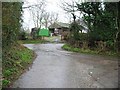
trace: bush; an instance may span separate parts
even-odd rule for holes
[[[2,80],[2,85],[3,87],[11,83],[10,82],[9,80],[8,80]]]
[[[70,30],[72,34],[71,37],[72,37],[76,40],[79,40],[79,36],[80,26],[78,23],[74,22],[70,25]]]
[[[114,42],[112,41],[106,41],[106,47],[110,50],[114,50]]]
[[[19,36],[19,40],[24,40],[29,39],[27,37],[27,33],[24,31],[20,31]]]

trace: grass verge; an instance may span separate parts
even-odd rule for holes
[[[3,66],[2,69],[3,75],[2,86],[3,88],[10,87],[15,80],[18,79],[21,74],[32,64],[33,60],[35,57],[35,53],[31,50],[21,45],[15,45],[13,46],[12,47],[7,53],[7,51],[3,51],[2,60],[3,58],[2,65]]]
[[[39,40],[33,40],[27,39],[29,40],[19,40],[18,42],[22,44],[35,44],[44,43],[48,41],[42,40],[37,39]]]
[[[98,50],[93,50],[80,48],[76,48],[68,44],[66,44],[62,46],[63,49],[69,51],[81,53],[92,54],[106,55],[111,56],[115,56],[116,58],[116,56],[120,57],[120,55],[116,53],[111,51],[112,52],[108,51],[101,52]]]

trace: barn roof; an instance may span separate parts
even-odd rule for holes
[[[69,28],[69,24],[67,23],[57,22],[55,22],[48,27],[50,28],[60,28],[64,27],[65,28]]]

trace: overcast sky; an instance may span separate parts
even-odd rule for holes
[[[64,22],[69,22],[68,18],[69,16],[68,17],[64,10],[60,7],[61,3],[62,0],[46,0],[47,4],[46,7],[46,11],[50,12],[54,12],[58,13],[59,18],[58,16],[59,19],[57,19],[61,22],[66,23]],[[34,25],[32,21],[32,18],[28,9],[24,9],[23,17],[24,23],[23,22],[23,27],[28,28],[29,28],[29,29],[34,27]],[[25,0],[25,2],[23,6],[23,7],[36,4],[39,4],[35,2],[38,0]],[[71,2],[71,0],[64,0],[67,2]]]
[[[65,22],[69,22],[69,15],[65,13],[65,11],[60,7],[61,3],[61,1],[69,2],[69,3],[73,1],[71,0],[46,0],[47,5],[46,6],[46,10],[49,12],[54,12],[58,13],[59,18],[58,16],[59,21],[65,23]],[[34,27],[34,25],[32,21],[32,18],[28,9],[24,9],[23,18],[24,24],[23,22],[23,27],[28,28],[30,29]],[[22,0],[26,2],[24,3],[23,7],[31,5],[38,4],[37,1],[37,0]],[[101,0],[104,1],[120,1],[120,0]],[[73,0],[79,2],[85,1],[83,0]],[[97,0],[87,0],[90,1],[99,1]],[[38,0],[39,1],[41,0]]]

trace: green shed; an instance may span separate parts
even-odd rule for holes
[[[47,29],[40,29],[39,32],[39,36],[49,36],[50,34],[49,30]]]

